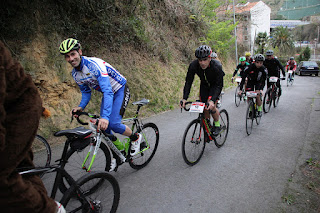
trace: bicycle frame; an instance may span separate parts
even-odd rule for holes
[[[67,172],[64,168],[67,162],[66,158],[68,147],[71,141],[67,140],[64,146],[64,147],[61,159],[57,160],[59,163],[56,165],[48,165],[44,167],[38,167],[30,169],[31,168],[20,168],[21,171],[18,171],[20,175],[25,176],[33,175],[37,175],[56,172],[56,175],[50,197],[54,200],[59,187],[60,182],[64,176],[70,186],[74,185],[78,190],[78,195],[82,201],[86,200],[84,195],[79,188],[80,188],[76,181]],[[61,201],[63,198],[62,196]]]
[[[90,162],[89,167],[85,170],[90,172],[90,168],[91,169],[99,149],[102,140],[109,148],[109,152],[111,150],[110,149],[120,158],[122,162],[124,162],[128,161],[131,156],[127,152],[125,156],[113,143],[110,138],[114,135],[104,133],[106,132],[97,130],[97,126],[91,122],[89,124],[91,130],[93,130],[94,138],[96,138],[95,143],[97,144],[90,144],[90,148],[82,164],[82,168],[85,169],[85,165],[90,156],[90,155],[93,151],[93,155]],[[141,107],[142,107],[142,105],[138,105],[135,116],[131,118],[123,119],[122,122],[123,123],[133,122],[131,130],[132,129],[133,131],[136,127],[136,131],[140,132],[142,129],[143,124],[141,120],[138,119],[138,115]],[[149,147],[147,140],[144,134],[142,133],[143,136],[147,144],[146,148],[140,151],[140,153],[145,151],[150,148]],[[131,143],[128,139],[126,143]],[[111,157],[112,156],[112,152],[110,152]],[[94,117],[98,117],[95,114]],[[129,144],[128,148],[130,148],[130,144]]]

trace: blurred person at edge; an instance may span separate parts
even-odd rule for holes
[[[34,167],[33,160],[33,154],[31,146],[37,131],[40,117],[43,112],[42,102],[37,89],[30,76],[24,73],[24,69],[18,62],[13,60],[11,54],[2,42],[0,42],[0,129],[0,200],[1,212],[8,213],[60,213],[65,212],[63,206],[47,196],[47,192],[39,176],[35,175],[26,177],[20,175],[17,171],[18,168],[29,167]]]

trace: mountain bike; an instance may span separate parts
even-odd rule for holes
[[[128,162],[131,167],[135,169],[140,169],[146,166],[152,159],[157,149],[159,142],[159,130],[155,123],[143,123],[138,117],[139,112],[141,107],[149,103],[148,99],[143,99],[132,104],[138,106],[134,117],[121,120],[124,123],[133,123],[131,128],[133,132],[137,132],[142,134],[142,140],[140,146],[140,152],[134,156],[130,156],[131,142],[130,138],[125,138],[122,142],[125,149],[120,151],[112,141],[116,141],[116,136],[108,134],[104,131],[99,131],[97,128],[96,118],[98,122],[99,116],[85,112],[77,112],[77,121],[83,125],[89,125],[89,127],[92,131],[92,133],[84,143],[83,147],[78,148],[76,147],[70,148],[67,154],[67,158],[68,162],[65,169],[75,177],[79,177],[88,172],[97,171],[111,171],[109,170],[117,171],[119,165],[123,164],[124,162]],[[64,180],[60,186],[60,190],[64,192],[67,188],[67,184]],[[114,157],[117,165],[115,168],[111,168],[111,162]],[[84,122],[80,119],[83,115],[89,118],[89,122]]]
[[[292,85],[294,81],[293,74],[293,70],[289,70],[288,73],[287,82],[287,86]]]
[[[269,112],[272,105],[272,102],[274,107],[277,107],[280,97],[279,94],[279,90],[280,92],[278,85],[277,87],[277,82],[279,78],[277,77],[269,77],[269,82],[271,85],[267,90],[264,97],[263,102],[263,110],[266,114],[267,113]],[[286,78],[280,78],[280,80],[284,80]]]
[[[219,110],[219,115],[221,128],[221,132],[217,135],[213,135],[212,126],[210,120],[205,118],[203,113],[205,105],[206,104],[201,102],[195,101],[197,102],[186,102],[185,106],[192,104],[190,108],[183,108],[187,111],[199,113],[198,117],[190,122],[185,131],[183,136],[182,143],[182,155],[184,160],[187,164],[192,166],[198,163],[203,155],[206,143],[213,141],[218,148],[222,147],[227,139],[229,127],[229,117],[227,112],[225,109]]]
[[[37,134],[32,144],[32,149],[35,156],[35,158],[34,163],[36,167],[40,167],[49,166],[51,162],[51,149],[49,144],[44,137],[41,136]],[[38,157],[42,159],[35,159]],[[44,151],[46,152],[43,152]]]
[[[248,105],[246,113],[246,131],[247,135],[250,135],[252,133],[252,129],[254,120],[256,120],[256,124],[259,125],[261,120],[262,115],[261,113],[261,116],[258,116],[258,111],[256,102],[257,92],[252,91],[248,91],[246,94],[248,98]],[[260,92],[260,100],[262,96]]]
[[[235,91],[235,105],[238,107],[239,106],[241,101],[245,101],[245,88],[243,87],[241,95],[239,95],[240,88],[240,84],[242,79],[241,77],[237,77],[235,80],[238,84],[238,85]]]
[[[84,212],[88,213],[99,212],[116,212],[119,203],[120,195],[120,188],[116,179],[110,174],[104,171],[87,173],[77,180],[69,173],[64,169],[68,162],[67,155],[69,145],[75,144],[77,140],[85,138],[92,133],[92,130],[88,130],[82,127],[73,129],[63,130],[55,133],[55,136],[66,136],[67,138],[66,142],[65,142],[62,154],[61,159],[57,160],[58,164],[54,165],[48,165],[44,167],[28,168],[19,168],[18,171],[22,176],[39,175],[41,176],[45,174],[55,172],[56,176],[51,193],[51,198],[55,200],[58,189],[61,184],[62,179],[67,182],[70,187],[66,188],[65,192],[59,202],[64,206],[67,212]]]

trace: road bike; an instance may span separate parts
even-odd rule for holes
[[[241,77],[237,77],[235,80],[238,84],[238,85],[235,91],[235,105],[238,107],[239,106],[241,101],[245,101],[245,88],[243,87],[241,91],[241,95],[239,95],[240,88],[240,84],[242,79]]]
[[[132,131],[142,134],[142,140],[140,146],[140,152],[134,156],[130,156],[131,142],[130,138],[125,138],[122,142],[125,149],[120,151],[112,141],[117,140],[116,136],[108,134],[104,131],[99,131],[97,128],[96,118],[98,120],[100,116],[84,112],[77,112],[77,120],[80,124],[85,125],[89,124],[89,127],[92,131],[92,135],[89,136],[83,147],[79,148],[75,147],[68,150],[67,157],[68,163],[66,166],[66,170],[71,173],[75,177],[79,177],[88,172],[97,171],[111,171],[109,170],[117,171],[119,165],[123,164],[124,162],[128,162],[131,167],[135,169],[140,169],[146,166],[152,159],[157,149],[159,142],[159,130],[155,123],[143,123],[138,117],[139,112],[141,107],[149,103],[148,99],[143,99],[132,104],[138,106],[134,117],[121,120],[124,123],[132,123]],[[67,187],[67,183],[64,180],[60,186],[60,190],[64,192]],[[89,122],[84,122],[79,118],[82,116],[86,116],[89,118]],[[113,169],[111,164],[113,157],[116,161],[116,167]]]
[[[38,156],[38,155],[42,157],[38,159],[33,160],[36,167],[40,167],[49,166],[51,162],[51,148],[49,144],[44,137],[41,136],[37,134],[32,144],[32,149],[36,159]]]
[[[246,94],[248,98],[248,105],[246,113],[246,131],[247,135],[250,135],[252,133],[252,129],[254,121],[255,120],[256,120],[256,124],[259,125],[261,120],[262,115],[261,113],[261,116],[258,116],[258,111],[256,102],[257,92],[252,91],[248,91]],[[260,100],[262,96],[260,92]]]
[[[294,81],[293,74],[293,70],[289,70],[288,73],[287,82],[287,86],[292,85]]]
[[[54,134],[56,136],[66,136],[67,138],[66,142],[65,142],[61,158],[57,160],[58,164],[54,165],[48,165],[44,167],[28,168],[19,168],[18,171],[22,176],[42,175],[55,172],[56,175],[51,192],[51,198],[56,199],[58,189],[61,184],[62,179],[67,182],[69,186],[65,191],[59,202],[63,205],[68,213],[79,212],[93,213],[100,212],[116,212],[119,203],[120,195],[120,188],[116,179],[110,174],[104,171],[87,173],[77,180],[69,173],[64,169],[68,162],[67,155],[69,145],[70,146],[78,140],[83,139],[92,133],[92,130],[89,130],[82,127],[73,129],[59,131]]]
[[[185,131],[183,136],[182,143],[182,155],[184,160],[187,164],[192,166],[198,163],[203,155],[206,143],[213,141],[218,148],[222,147],[226,141],[228,135],[229,127],[229,117],[227,112],[225,109],[219,110],[219,114],[221,131],[218,135],[213,135],[212,123],[211,125],[210,119],[205,119],[203,111],[206,104],[201,102],[195,101],[197,102],[186,102],[186,106],[191,104],[191,108],[183,108],[187,111],[199,113],[198,117],[190,122]]]
[[[274,107],[277,107],[280,97],[279,93],[280,91],[279,86],[278,88],[277,83],[279,78],[278,77],[269,77],[269,82],[271,85],[267,90],[264,97],[263,102],[263,110],[266,114],[267,113],[269,112],[272,105],[272,103]],[[283,80],[286,78],[280,78],[281,79],[279,80]]]

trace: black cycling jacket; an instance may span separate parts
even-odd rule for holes
[[[242,76],[242,80],[240,84],[241,91],[245,82],[246,76],[248,79],[248,84],[252,85],[256,85],[256,90],[261,90],[264,88],[266,79],[267,77],[267,71],[265,67],[263,66],[262,66],[259,68],[257,68],[255,64],[251,64],[250,66],[246,67],[244,71],[244,75]]]
[[[269,78],[271,76],[275,76],[279,78],[280,78],[280,74],[279,70],[280,68],[284,77],[285,75],[285,71],[283,66],[278,59],[274,58],[273,58],[269,60],[267,59],[266,58],[263,64],[267,69],[268,70],[268,74]]]
[[[188,71],[186,76],[186,80],[183,92],[183,99],[187,100],[187,99],[189,95],[194,78],[195,74],[199,75],[201,87],[207,87],[209,91],[209,96],[212,96],[211,101],[216,101],[222,90],[223,86],[223,76],[225,75],[221,64],[218,60],[211,60],[209,66],[204,70],[201,68],[198,60],[194,60],[189,66]]]

